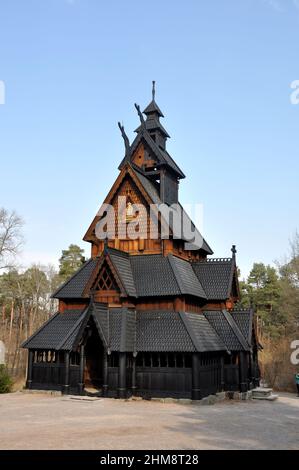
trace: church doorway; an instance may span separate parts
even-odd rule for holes
[[[85,361],[84,378],[85,388],[92,388],[101,389],[103,382],[103,356],[104,350],[101,339],[95,326],[92,321],[88,327],[88,336],[85,347]]]

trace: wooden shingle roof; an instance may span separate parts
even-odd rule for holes
[[[215,258],[205,260],[191,263],[197,276],[200,281],[209,300],[224,300],[229,298],[231,294],[233,278],[235,270],[236,269],[234,259],[230,258],[221,259]]]
[[[79,334],[80,334],[81,328],[88,313],[88,309],[84,310],[68,310],[66,314],[57,313],[50,318],[46,323],[21,345],[23,348],[41,350],[47,349],[52,350],[64,350],[68,351],[72,350]]]
[[[245,338],[235,322],[231,314],[225,310],[219,310],[217,311],[205,311],[204,315],[211,325],[215,330],[221,338],[225,344],[228,350],[233,351],[238,351],[243,350],[247,351],[250,350],[250,346],[246,338]]]

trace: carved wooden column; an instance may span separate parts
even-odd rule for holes
[[[82,395],[84,394],[84,377],[85,359],[85,348],[83,344],[80,347],[80,360],[79,379],[79,394]]]
[[[247,362],[246,353],[243,351],[240,352],[239,361],[239,374],[240,390],[241,392],[245,392],[248,390],[247,379]]]
[[[120,351],[119,356],[119,366],[118,385],[118,397],[121,398],[126,398],[126,353]]]
[[[104,350],[103,355],[103,383],[102,388],[103,392],[103,396],[106,397],[108,393],[108,355],[106,350]]]
[[[64,359],[65,357],[65,368],[64,379],[63,392],[64,394],[68,394],[70,385],[69,383],[70,379],[70,353],[71,352],[67,351],[65,353]]]
[[[224,367],[224,357],[222,354],[221,359],[221,367],[220,371],[221,369],[220,376],[220,383],[221,391],[224,391],[225,387],[225,379],[224,372],[225,374]]]
[[[200,357],[199,353],[193,353],[192,356],[192,400],[200,400],[201,398],[200,383]]]
[[[28,362],[27,375],[26,388],[30,389],[32,386],[32,378],[33,366],[34,352],[31,350],[29,350],[28,357]]]
[[[137,390],[136,377],[136,356],[133,355],[132,362],[132,392],[133,396],[135,395]]]

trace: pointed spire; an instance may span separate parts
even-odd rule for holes
[[[155,81],[152,81],[152,99],[154,102],[155,98]]]
[[[160,117],[164,117],[163,113],[162,112],[157,104],[155,100],[156,90],[156,82],[154,81],[152,81],[152,100],[148,106],[147,106],[143,112],[143,113],[147,115],[148,118],[156,118],[159,120]]]
[[[155,134],[156,131],[159,131],[161,133],[163,141],[163,147],[165,147],[165,138],[169,138],[170,136],[162,125],[160,121],[160,117],[164,117],[163,113],[158,106],[155,100],[156,90],[156,82],[152,80],[152,100],[148,106],[147,106],[143,112],[146,116],[145,126],[151,135]],[[142,126],[140,126],[134,131],[138,133],[141,130]]]

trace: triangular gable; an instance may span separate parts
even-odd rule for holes
[[[67,311],[64,313],[57,313],[46,322],[29,338],[22,344],[23,348],[40,350],[63,350],[70,351],[76,348],[86,324],[85,320],[88,316],[88,309],[73,309]]]
[[[87,261],[68,279],[52,294],[52,298],[63,299],[68,299],[83,298],[83,291],[88,280],[94,271],[97,263],[97,258],[92,258]]]
[[[169,154],[161,149],[159,147],[154,141],[146,130],[144,131],[142,128],[134,140],[130,148],[130,152],[131,158],[138,147],[142,142],[146,145],[155,157],[157,159],[158,165],[167,165],[181,178],[185,178],[184,174]],[[120,171],[126,163],[126,156],[120,164],[119,167]]]
[[[129,175],[132,180],[148,204],[152,204],[153,202],[138,178],[131,165],[128,162],[123,168],[112,187],[104,201],[98,213],[100,212],[104,204],[111,204],[113,199],[125,178]],[[95,240],[94,231],[97,223],[99,222],[100,218],[98,215],[96,215],[86,233],[83,239],[85,241],[91,241]]]
[[[134,169],[130,163],[126,163],[107,196],[103,204],[112,204],[113,199],[127,175],[129,175],[137,189],[145,200],[147,204],[161,204],[162,202],[158,193],[152,182],[142,175],[138,169]],[[83,240],[91,242],[92,241],[97,241],[94,233],[96,225],[99,221],[100,217],[96,215],[85,235]],[[180,207],[185,220],[190,222],[193,231],[195,230],[199,239],[202,237],[191,220],[186,213],[181,205],[179,204]],[[203,245],[201,248],[209,254],[212,254],[213,252],[205,240],[203,238]],[[161,223],[163,229],[163,224],[167,224],[169,222],[159,215],[159,223]],[[169,231],[170,235],[172,235],[172,227],[170,224]],[[165,233],[167,233],[167,225],[165,228]],[[172,223],[172,219],[171,217],[170,223]]]
[[[103,291],[109,290],[120,291],[120,289],[116,280],[108,264],[109,263],[104,263],[100,271],[96,282],[94,286],[95,290],[105,290]]]
[[[116,290],[112,287],[116,287],[120,293],[121,297],[127,297],[129,294],[126,289],[119,274],[118,273],[108,252],[104,252],[102,256],[100,257],[98,265],[88,283],[85,288],[83,295],[85,296],[89,296],[90,291],[97,290],[108,290],[109,285],[111,290]]]

